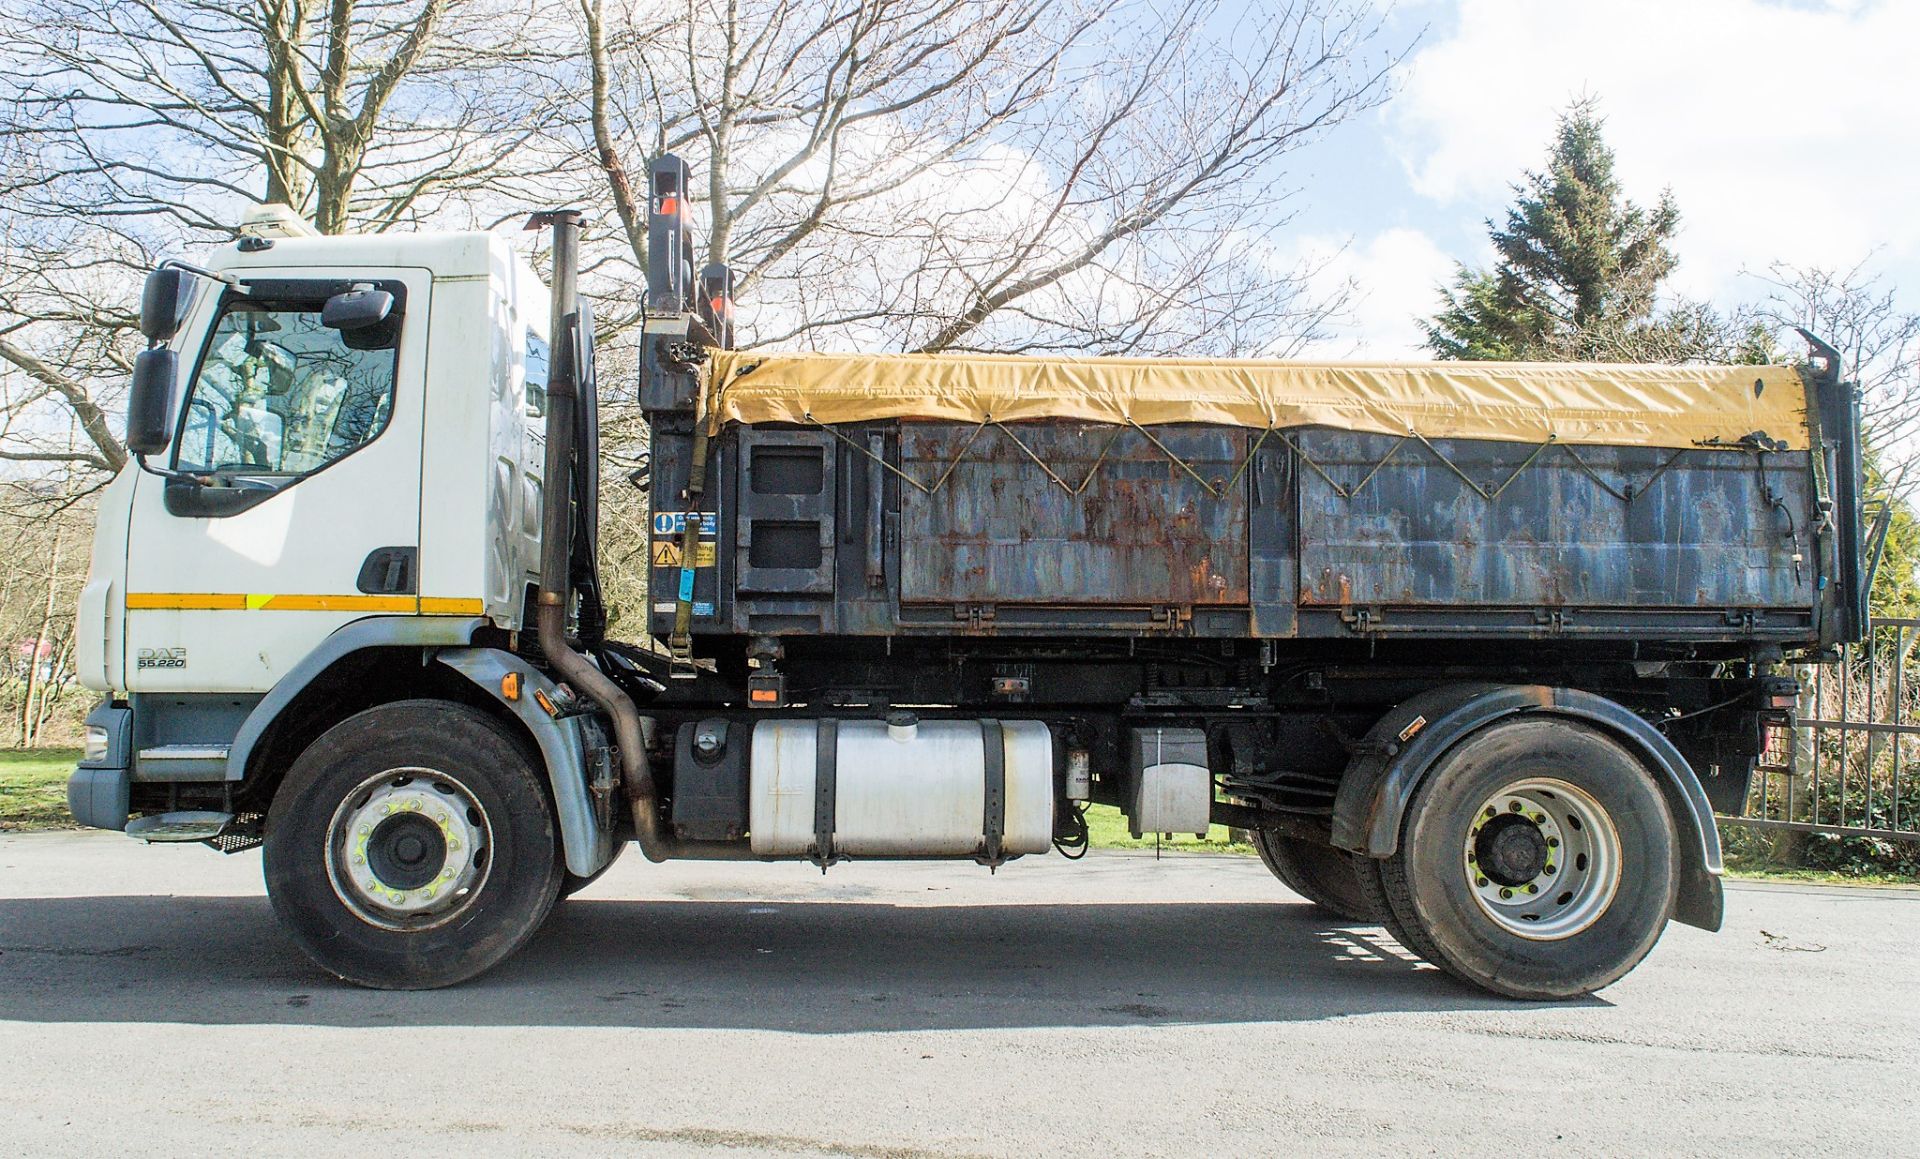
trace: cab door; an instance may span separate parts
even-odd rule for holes
[[[263,692],[340,625],[369,615],[418,613],[422,425],[431,280],[425,269],[315,269],[250,271],[241,278],[248,292],[223,291],[195,324],[203,340],[181,346],[180,412],[166,466],[207,483],[140,473],[134,493],[128,543],[124,669],[129,691]],[[326,327],[320,314],[328,296],[368,282],[394,296],[387,319],[352,331]]]

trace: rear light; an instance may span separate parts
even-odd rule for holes
[[[774,672],[757,672],[749,676],[749,702],[753,707],[768,708],[785,707],[785,675]]]

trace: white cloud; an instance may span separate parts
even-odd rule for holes
[[[1424,358],[1420,320],[1435,312],[1439,286],[1451,278],[1455,262],[1429,236],[1415,229],[1395,227],[1345,245],[1328,238],[1309,238],[1301,243],[1299,256],[1306,267],[1314,269],[1314,289],[1325,296],[1338,291],[1343,285],[1351,288],[1351,306],[1337,328],[1338,336],[1303,353],[1311,358]]]
[[[1791,5],[1777,0],[1615,0],[1606,4],[1513,0],[1459,0],[1457,22],[1418,51],[1407,68],[1403,93],[1388,109],[1391,131],[1417,193],[1479,215],[1497,212],[1522,169],[1542,164],[1556,113],[1583,93],[1599,97],[1622,180],[1632,198],[1647,204],[1670,185],[1683,215],[1677,288],[1697,294],[1725,293],[1740,268],[1758,269],[1779,258],[1799,263],[1850,264],[1878,247],[1893,266],[1920,265],[1920,216],[1912,208],[1920,183],[1920,74],[1911,61],[1920,37],[1920,4],[1905,0],[1814,0]]]

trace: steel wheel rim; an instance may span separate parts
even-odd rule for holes
[[[1605,808],[1590,794],[1567,782],[1551,778],[1528,778],[1506,785],[1483,800],[1466,832],[1462,862],[1468,888],[1482,912],[1504,931],[1534,942],[1569,938],[1591,927],[1606,912],[1617,893],[1621,875],[1621,846],[1618,830]]]
[[[455,777],[423,767],[400,767],[371,776],[344,797],[329,822],[325,838],[326,869],[335,895],[363,921],[384,929],[406,931],[429,929],[453,920],[473,902],[490,872],[493,846],[490,821],[474,793]]]

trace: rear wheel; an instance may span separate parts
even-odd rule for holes
[[[1355,855],[1334,847],[1280,834],[1271,830],[1254,830],[1252,837],[1254,846],[1264,864],[1287,887],[1321,908],[1345,920],[1372,924],[1378,920],[1362,888]]]
[[[1466,981],[1504,995],[1528,999],[1562,999],[1591,993],[1621,978],[1653,948],[1672,912],[1676,890],[1675,829],[1660,790],[1644,767],[1623,747],[1595,729],[1559,719],[1527,719],[1494,725],[1462,742],[1431,771],[1409,805],[1398,852],[1378,864],[1378,880],[1395,919],[1391,929],[1407,948]]]
[[[263,864],[270,900],[279,919],[314,962],[349,981],[380,989],[421,989],[450,985],[475,976],[508,957],[528,940],[556,901],[563,877],[555,822],[533,763],[515,736],[475,708],[423,699],[378,707],[353,716],[322,735],[296,761],[270,806]]]

